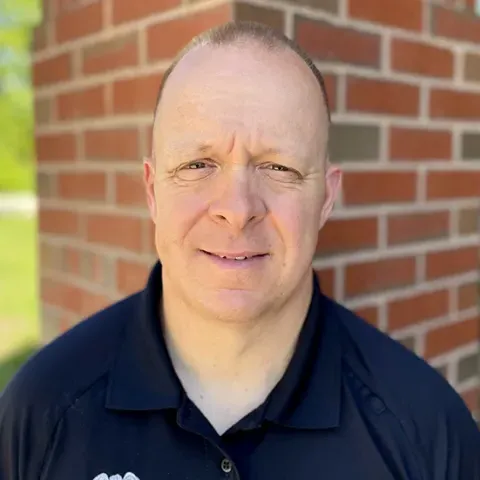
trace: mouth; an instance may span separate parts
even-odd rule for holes
[[[233,252],[229,253],[219,252],[212,252],[204,250],[200,250],[205,254],[218,259],[222,260],[238,262],[243,262],[247,261],[261,258],[269,256],[269,253],[247,252]]]

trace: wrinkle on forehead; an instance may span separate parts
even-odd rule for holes
[[[328,120],[321,90],[313,74],[296,54],[287,50],[270,52],[248,48],[241,49],[233,47],[204,47],[188,54],[177,66],[167,82],[158,110],[155,131],[155,143],[164,147],[179,145],[194,138],[208,143],[208,137],[218,137],[220,131],[237,132],[258,142],[266,143],[262,148],[281,146],[285,149],[300,154],[300,150],[325,151],[328,133]]]

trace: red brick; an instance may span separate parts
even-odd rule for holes
[[[317,276],[322,293],[331,298],[334,298],[335,282],[336,274],[334,268],[323,268],[325,269],[316,270],[315,273]]]
[[[82,50],[82,72],[87,75],[111,71],[123,68],[136,66],[139,61],[138,48],[138,33],[126,34],[128,35],[119,36],[107,41],[97,43]]]
[[[462,392],[461,391],[461,396],[464,402],[471,412],[477,412],[479,408],[480,404],[479,405],[480,397],[480,387],[474,387]]]
[[[422,14],[423,6],[421,1],[415,0],[403,0],[399,2],[396,0],[349,0],[348,5],[348,15],[353,18],[357,19],[364,20],[409,30],[420,31],[422,28]]]
[[[449,233],[449,211],[442,211],[440,212],[427,212],[404,214],[393,214],[389,216],[387,225],[388,245],[394,245],[422,241],[447,237]]]
[[[118,80],[113,83],[113,113],[118,114],[153,113],[155,110],[155,105],[162,79],[164,73],[157,73],[144,76],[140,76],[127,79]]]
[[[97,1],[79,8],[63,13],[56,17],[55,22],[56,30],[56,39],[58,43],[63,43],[78,38],[93,34],[101,30],[103,22],[103,2]]]
[[[77,213],[67,209],[58,208],[40,207],[39,212],[39,232],[44,233],[55,234],[65,236],[76,236],[79,231],[79,217]]]
[[[143,160],[145,157],[151,157],[153,143],[152,139],[153,133],[153,122],[148,125],[144,126],[140,128],[140,136],[143,140],[141,143],[140,156]]]
[[[358,316],[365,320],[370,324],[376,327],[378,327],[379,317],[378,307],[376,306],[367,306],[369,307],[365,307],[359,308],[353,311],[358,315]]]
[[[41,297],[46,303],[60,307],[64,309],[78,314],[84,317],[94,313],[110,304],[111,300],[105,295],[95,293],[71,284],[48,278],[43,278],[41,284]]]
[[[59,327],[58,325],[59,334],[62,334],[66,332],[71,329],[74,325],[75,324],[73,319],[72,318],[73,314],[71,312],[67,312],[63,311],[62,313],[58,312],[59,318],[58,323]]]
[[[137,129],[121,128],[109,130],[93,130],[85,132],[85,155],[87,159],[92,160],[100,159],[101,160],[118,160],[139,161],[139,141]]]
[[[136,174],[122,173],[117,173],[115,177],[115,199],[117,204],[132,206],[146,206],[146,195],[142,178],[140,173]]]
[[[417,116],[419,112],[419,87],[412,85],[398,82],[378,80],[356,77],[349,77],[347,80],[347,97],[346,102],[348,111],[355,111],[382,114],[388,114],[406,116]]]
[[[47,31],[48,25],[46,22],[42,22],[42,23],[36,26],[33,31],[33,51],[38,52],[45,49],[48,45],[48,33]]]
[[[266,6],[254,5],[240,1],[232,2],[232,20],[237,22],[242,21],[255,21],[267,25],[275,30],[283,32],[285,28],[285,20],[286,12],[280,9],[274,8],[267,8]]]
[[[476,198],[480,197],[480,171],[432,171],[427,173],[427,198],[431,200],[440,199],[469,198]]]
[[[101,172],[80,172],[76,173],[60,173],[58,176],[58,195],[63,199],[86,200],[105,200],[107,186],[105,173]]]
[[[37,171],[37,186],[36,184],[37,189],[36,193],[39,198],[45,199],[54,198],[56,195],[56,182],[57,174],[54,172]]]
[[[369,66],[378,68],[380,63],[380,37],[376,34],[365,33],[355,29],[335,26],[322,21],[316,21],[300,18],[296,20],[295,29],[295,38],[297,42],[312,58],[327,61],[335,61],[364,66]]]
[[[114,24],[126,22],[146,17],[175,7],[181,4],[181,0],[143,0],[139,1],[125,0],[114,0],[113,7],[113,20]]]
[[[53,118],[53,114],[52,101],[50,97],[43,98],[39,98],[35,99],[34,106],[35,125],[40,125],[47,124],[51,122]]]
[[[86,231],[86,238],[89,242],[112,246],[138,252],[142,251],[142,222],[141,218],[114,215],[100,214],[91,214],[87,216]]]
[[[144,230],[146,233],[146,238],[145,253],[157,255],[157,252],[155,242],[155,229],[156,227],[151,218],[147,218],[149,219],[144,219],[143,226]]]
[[[119,259],[116,266],[117,276],[117,290],[124,295],[129,295],[145,287],[151,265]]]
[[[70,285],[68,283],[53,279],[43,277],[41,280],[41,285],[40,294],[41,298],[45,303],[71,310],[79,310],[80,296],[77,288]]]
[[[436,35],[467,42],[480,43],[480,19],[470,11],[457,11],[454,9],[450,9],[439,7],[433,7],[432,20],[433,31]]]
[[[430,93],[430,117],[435,118],[460,119],[477,121],[480,116],[480,94],[476,93],[465,92],[443,89],[432,89]]]
[[[331,112],[335,112],[337,108],[337,77],[332,74],[323,75],[326,91],[330,109]]]
[[[109,287],[115,288],[115,284],[111,285],[113,261],[109,262],[103,253],[96,253],[89,248],[82,252],[82,262],[84,266],[83,277],[90,282],[99,285],[106,285]]]
[[[427,333],[425,341],[425,357],[430,358],[453,350],[461,346],[478,340],[479,330],[479,318],[472,318],[460,322],[439,327]]]
[[[329,254],[375,248],[378,242],[378,220],[375,216],[369,218],[347,219],[333,219],[327,222],[319,234],[317,246],[317,253],[321,255],[329,255]]]
[[[413,284],[415,280],[415,260],[412,256],[411,257],[398,258],[384,259],[352,264],[346,267],[345,276],[345,292],[348,297],[358,296]]]
[[[64,265],[64,271],[69,274],[74,275],[80,275],[81,269],[81,251],[77,248],[69,246],[65,246],[63,249]]]
[[[435,77],[446,77],[450,78],[453,76],[454,66],[453,67],[454,56],[452,51],[444,48],[436,47],[423,43],[396,38],[392,39],[391,62],[392,69],[397,71]]]
[[[51,8],[53,7],[56,15],[58,15],[66,11],[69,11],[81,8],[87,3],[97,2],[101,2],[103,0],[50,0]]]
[[[100,117],[106,115],[106,97],[104,84],[58,95],[57,100],[57,116],[59,120],[69,120],[76,119]]]
[[[478,281],[474,281],[466,284],[461,285],[457,288],[458,302],[458,310],[460,311],[475,307],[476,306],[480,306],[480,286]]]
[[[39,243],[39,258],[40,264],[42,271],[54,271],[61,270],[61,251],[58,246],[53,245],[47,241],[40,239],[38,243]]]
[[[43,18],[46,19],[51,19],[57,12],[57,6],[58,0],[44,0],[40,3],[42,3],[43,9]]]
[[[105,295],[94,292],[84,289],[79,289],[81,302],[79,311],[75,313],[77,313],[83,318],[92,315],[110,305],[112,302],[111,298]],[[93,285],[92,288],[96,288]]]
[[[432,252],[427,254],[426,259],[426,274],[427,280],[431,280],[471,272],[478,270],[479,258],[479,247],[459,247],[451,250]]]
[[[205,30],[231,20],[232,14],[230,4],[226,4],[215,8],[197,13],[177,19],[163,22],[151,26],[147,31],[148,59],[152,61],[170,58],[174,57],[192,38]]]
[[[444,131],[420,129],[396,127],[392,127],[390,131],[389,156],[393,160],[412,160],[416,161],[433,160],[450,160],[452,156],[452,136],[451,131]]]
[[[71,53],[63,53],[44,60],[35,61],[33,65],[33,82],[34,86],[43,86],[68,81],[72,76],[72,68]]]
[[[357,171],[359,172],[345,172],[343,179],[343,191],[344,201],[346,205],[372,204],[383,203],[410,202],[415,200],[416,194],[416,172],[410,172]]]
[[[76,159],[77,152],[76,149],[76,140],[75,135],[68,133],[60,133],[58,134],[44,134],[36,136],[36,150],[37,162],[41,163],[71,161]]]
[[[439,290],[432,292],[420,293],[408,298],[397,299],[388,303],[388,327],[389,331],[393,331],[428,320],[445,316],[449,314],[449,294],[448,290]]]
[[[475,0],[465,0],[465,8],[472,10],[474,10],[476,7],[477,1]]]

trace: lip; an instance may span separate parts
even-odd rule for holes
[[[270,256],[269,254],[249,252],[244,251],[238,252],[230,252],[227,254],[226,252],[214,253],[204,250],[199,251],[211,262],[220,268],[230,270],[234,269],[237,270],[253,268],[258,266],[264,262]],[[237,260],[232,256],[239,257],[248,257],[243,260]]]
[[[249,251],[225,252],[226,251],[212,251],[202,250],[205,254],[216,256],[220,258],[233,259],[241,257],[245,257],[250,258],[259,257],[269,255],[265,252]]]

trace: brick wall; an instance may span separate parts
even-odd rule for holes
[[[341,163],[345,173],[344,189],[333,219],[320,234],[316,265],[327,292],[406,345],[440,369],[475,411],[479,393],[479,310],[477,284],[479,280],[480,134],[477,126],[480,115],[480,19],[473,14],[472,1],[445,1],[445,6],[414,0],[259,0],[247,2],[228,0],[45,0],[45,20],[37,30],[34,45],[34,73],[38,161],[40,272],[44,340],[50,339],[95,310],[143,286],[149,265],[153,262],[152,233],[141,184],[141,156],[148,154],[152,111],[162,73],[176,51],[194,35],[208,27],[233,19],[253,19],[268,23],[292,36],[314,57],[325,74],[334,112],[331,146],[332,160]]]

